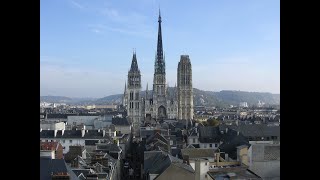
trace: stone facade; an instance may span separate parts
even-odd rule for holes
[[[147,83],[145,97],[140,97],[141,83],[141,78],[140,71],[138,68],[138,64],[136,54],[133,55],[130,71],[128,73],[127,85],[126,83],[123,98],[123,104],[126,108],[128,113],[128,118],[133,124],[133,132],[139,131],[138,128],[142,121],[149,122],[152,120],[175,119],[185,119],[189,120],[193,119],[193,101],[192,78],[191,63],[188,55],[182,55],[178,67],[178,87],[173,87],[174,91],[169,92],[166,80],[165,59],[162,42],[161,17],[159,13],[158,26],[158,32],[157,51],[155,57],[154,74],[152,90],[149,92]]]
[[[178,65],[177,77],[178,85],[178,119],[184,119],[189,120],[193,119],[193,98],[192,77],[192,72],[191,63],[188,55],[181,55],[181,57],[180,61]]]

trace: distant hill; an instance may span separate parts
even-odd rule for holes
[[[43,101],[51,103],[62,103],[71,102],[72,100],[73,99],[68,97],[62,96],[40,96],[40,101]]]
[[[95,104],[99,105],[104,104],[121,104],[122,102],[122,100],[123,94],[115,94],[117,95],[112,95],[97,99],[95,102]]]
[[[280,94],[275,94],[258,92],[254,92],[236,91],[230,91],[222,90],[224,91],[216,92],[214,94],[217,98],[218,99],[228,103],[229,104],[237,105],[241,102],[246,102],[250,105],[256,105],[259,101],[259,100],[267,104],[280,104]]]
[[[73,98],[62,96],[40,96],[40,101],[42,101],[50,103],[65,103],[69,104],[86,103],[91,103],[98,99],[96,98]]]
[[[274,105],[280,105],[280,94],[265,93],[259,92],[234,91],[230,90],[225,90],[218,92],[209,91],[205,91],[194,88],[194,105],[197,106],[205,105],[210,106],[214,106],[225,107],[229,105],[239,105],[240,102],[247,102],[249,106],[256,105],[259,101],[259,100],[267,104]],[[47,99],[46,103],[47,102],[54,102],[52,101],[59,102],[71,103],[90,104],[122,104],[122,98],[123,94],[116,94],[97,99],[84,99],[86,98],[76,100],[71,98],[59,96],[41,96],[41,99]],[[170,86],[169,91],[173,95],[174,88]],[[145,97],[145,91],[142,91],[140,96]],[[151,91],[150,92],[151,95]]]

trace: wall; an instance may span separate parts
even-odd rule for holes
[[[113,123],[109,121],[105,121],[95,120],[93,122],[94,125],[93,125],[95,129],[102,129],[106,127],[107,126],[111,125]]]
[[[90,153],[90,152],[94,152],[96,150],[96,146],[94,145],[88,145],[90,146],[85,146],[86,151]]]
[[[40,128],[44,130],[50,129],[51,130],[60,130],[65,129],[65,123],[63,122],[57,122],[57,123],[46,121],[48,122],[41,122],[40,124]]]
[[[201,180],[205,179],[205,176],[209,170],[209,161],[207,160],[197,159],[199,160],[195,160],[195,171],[196,171],[195,175],[195,179],[197,180]]]
[[[68,124],[73,124],[74,122],[78,125],[79,124],[89,125],[93,126],[94,124],[94,119],[98,118],[100,116],[68,116],[67,120]]]
[[[199,143],[198,138],[198,136],[189,136],[188,139],[188,144],[198,144]],[[195,139],[195,142],[193,142],[193,139]]]
[[[253,162],[251,166],[248,168],[264,179],[272,178],[273,180],[278,179],[280,179],[280,161],[262,161],[258,162]]]
[[[237,161],[239,161],[248,166],[249,164],[248,152],[248,148],[246,147],[242,148],[237,148]]]
[[[211,149],[217,149],[219,147],[219,143],[201,143],[199,144],[200,148]],[[210,147],[210,144],[212,144],[212,147]]]
[[[54,126],[54,130],[64,130],[65,128],[65,123],[63,122],[58,122],[60,123],[55,123]]]
[[[182,168],[180,168],[172,164],[161,174],[160,174],[157,180],[194,180],[195,178],[195,173],[193,173],[189,171]]]
[[[55,151],[55,155],[56,159],[63,159],[63,147],[59,142],[57,150]]]
[[[53,150],[40,150],[40,157],[51,157],[51,159],[55,159],[55,151]]]
[[[117,131],[121,131],[122,134],[130,134],[131,132],[131,126],[130,125],[126,126],[122,126],[118,125],[120,126],[115,126],[115,128]]]
[[[149,174],[149,180],[151,180],[155,179],[155,177],[159,174]]]
[[[280,179],[280,159],[278,160],[265,160],[264,157],[265,146],[277,146],[275,145],[271,145],[271,143],[263,143],[251,142],[252,144],[248,150],[249,162],[249,169],[253,171],[255,173],[265,179],[271,178],[274,179]]]

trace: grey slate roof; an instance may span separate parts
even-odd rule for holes
[[[168,143],[168,140],[162,135],[158,133],[160,132],[157,132],[153,135],[152,135],[146,139],[146,142],[147,144],[150,143],[150,142],[155,140],[158,139],[165,143]]]
[[[70,179],[73,180],[78,180],[78,179],[74,174],[67,166],[64,160],[62,159],[53,159],[46,157],[40,157],[40,179],[43,180],[50,180],[52,179],[51,176],[52,173],[60,173],[62,172],[67,173],[70,175]]]
[[[224,132],[226,128],[231,129],[233,129],[242,133],[244,136],[249,137],[249,136],[253,137],[257,137],[276,136],[280,137],[280,126],[269,126],[266,124],[239,124],[239,126],[233,125],[228,126],[226,125],[219,125],[220,131],[223,130]]]
[[[40,133],[40,138],[54,138],[54,130],[42,130]]]
[[[186,149],[181,149],[181,151],[182,157],[186,157],[188,156],[190,158],[203,158],[212,157],[213,159],[214,155],[214,149],[207,149],[191,148],[184,148]]]
[[[147,174],[148,172],[151,174],[160,174],[167,168],[172,164],[178,167],[182,168],[191,172],[195,172],[194,171],[190,165],[185,164],[184,165],[182,160],[172,156],[164,152],[158,151],[152,151],[148,152],[144,152],[144,170]]]
[[[233,167],[231,168],[221,168],[213,170],[211,170],[207,173],[211,178],[215,179],[224,180],[239,179],[243,180],[248,179],[252,180],[263,179],[257,175],[244,167]]]
[[[199,127],[199,141],[202,143],[213,143],[220,142],[220,131],[218,125],[217,127],[207,126],[202,126],[204,127]]]
[[[120,152],[121,150],[122,149],[115,144],[97,144],[97,150],[95,151],[99,152],[100,152],[100,151],[109,153],[110,152]]]
[[[221,140],[223,143],[218,147],[222,153],[223,152],[224,152],[228,154],[230,158],[235,159],[233,160],[237,159],[237,147],[243,145],[250,146],[248,139],[241,134],[242,133],[237,134],[237,132],[231,129],[227,131],[228,132],[221,135]]]
[[[168,133],[168,131],[164,129],[156,130],[152,129],[154,130],[150,130],[142,129],[140,131],[140,135],[142,138],[146,138],[150,136],[155,134],[156,132],[160,132],[160,134],[167,135]]]
[[[85,138],[95,138],[99,139],[99,138],[103,137],[103,132],[101,129],[100,132],[97,130],[86,130],[84,137]],[[105,132],[105,134],[106,136],[108,132]]]
[[[117,125],[126,126],[130,125],[128,120],[126,119],[128,118],[122,117],[124,118],[116,117],[114,118],[112,118],[112,124]]]
[[[97,142],[98,144],[99,140],[85,140],[85,145],[88,146],[93,146],[94,145],[95,146]]]

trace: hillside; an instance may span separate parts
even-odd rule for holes
[[[239,105],[240,102],[247,102],[249,106],[257,104],[259,100],[267,104],[275,104],[280,105],[280,94],[276,94],[257,92],[235,91],[229,90],[225,90],[218,92],[209,91],[205,91],[194,88],[194,105],[197,106],[214,106],[225,107],[229,105]],[[74,103],[85,104],[122,104],[122,94],[115,94],[117,95],[112,95],[97,99],[88,99],[83,98],[83,99],[79,98],[77,99],[59,96],[41,96],[41,100],[48,102],[62,102],[74,104]],[[169,93],[173,94],[174,87],[169,87]],[[145,91],[141,91],[141,97],[145,97]],[[149,91],[150,95],[153,92]]]
[[[62,96],[40,96],[40,101],[43,101],[51,103],[65,103],[73,101],[71,100],[73,99],[68,97]]]

